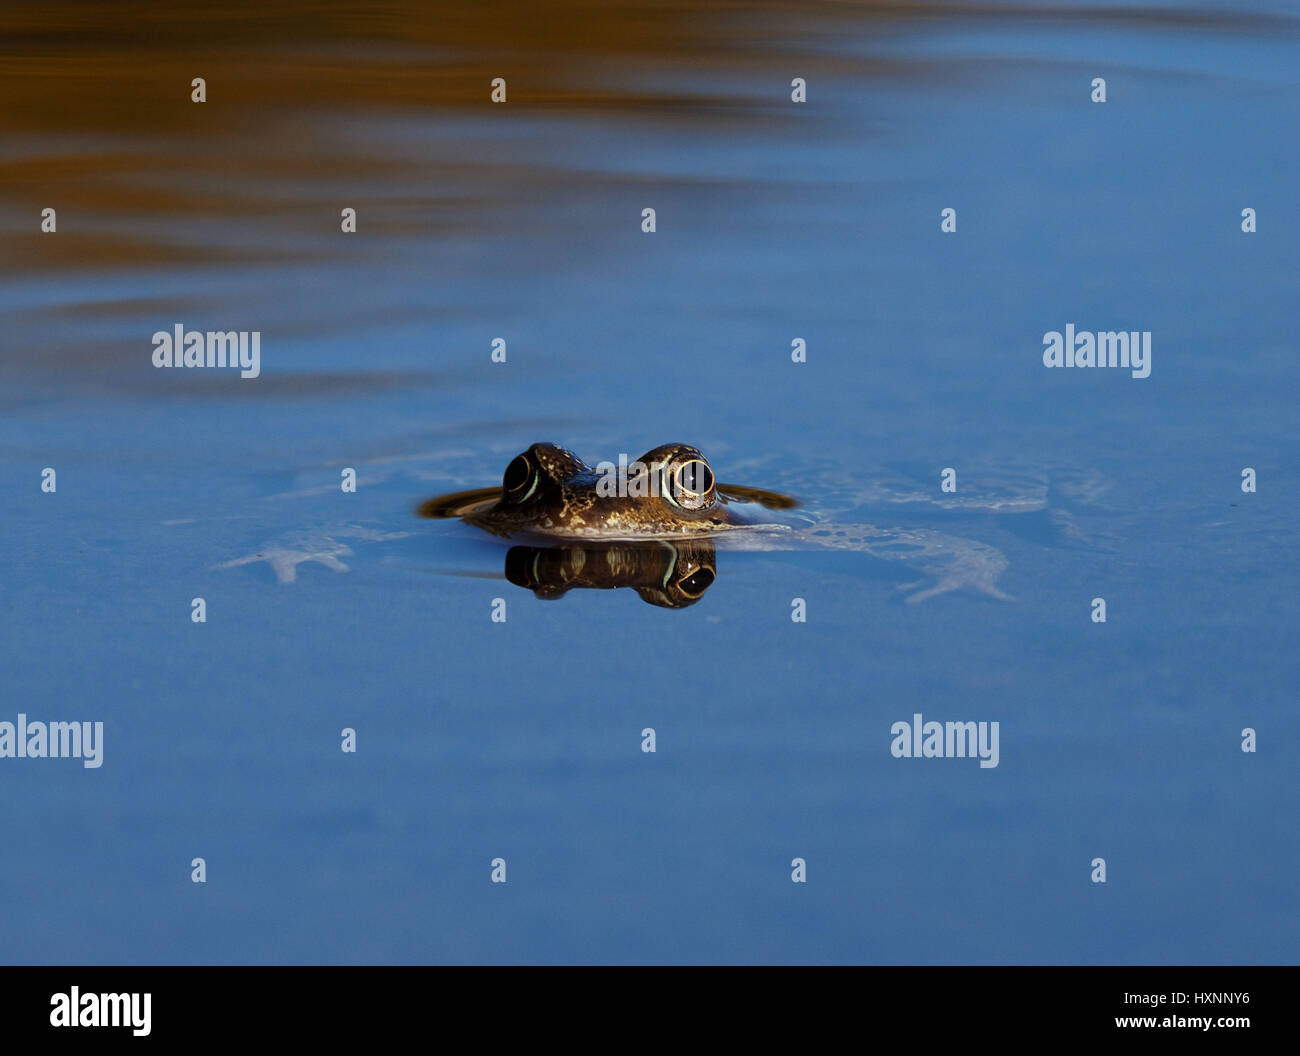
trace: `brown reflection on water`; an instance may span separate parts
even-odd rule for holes
[[[479,126],[529,113],[700,123],[724,136],[742,127],[781,130],[788,122],[825,120],[811,112],[795,116],[788,100],[790,77],[869,73],[938,77],[939,63],[865,58],[835,46],[906,20],[1021,18],[1194,28],[1266,28],[1267,20],[1243,14],[1097,6],[969,4],[816,0],[575,0],[361,4],[266,0],[190,5],[9,0],[0,15],[0,226],[6,245],[0,272],[194,264],[263,264],[343,253],[336,231],[339,198],[364,196],[370,234],[434,235],[482,228],[496,203],[593,177],[547,168],[544,143],[514,163],[476,158],[444,131],[434,155],[383,135],[377,143],[356,137],[372,120],[472,114]],[[60,237],[41,237],[38,210],[52,203],[60,209]],[[488,102],[490,80],[499,75],[509,82],[509,102],[501,108]],[[202,224],[228,218],[238,237],[217,238]],[[207,81],[207,103],[190,102],[191,79]]]
[[[0,59],[0,220],[8,245],[0,269],[31,271],[151,265],[276,263],[290,256],[342,252],[338,241],[322,234],[337,227],[337,204],[342,193],[386,205],[367,214],[368,233],[474,229],[494,199],[526,183],[535,193],[561,178],[537,164],[520,168],[470,157],[432,159],[398,141],[381,147],[356,139],[368,119],[475,112],[485,122],[530,111],[624,110],[665,115],[693,114],[721,126],[761,116],[721,83],[703,89],[701,74],[765,65],[781,72],[769,104],[784,99],[781,58],[800,56],[800,76],[828,64],[811,56],[806,41],[851,14],[849,6],[822,2],[737,4],[524,2],[351,5],[276,1],[186,5],[20,2],[5,4]],[[231,216],[248,237],[214,239],[198,223]],[[53,204],[59,209],[60,238],[43,238],[38,229],[40,208]],[[489,82],[499,75],[508,79],[509,103],[493,108]],[[207,102],[191,102],[191,80],[206,78]]]
[[[10,130],[61,127],[70,131],[185,129],[194,123],[187,86],[193,76],[208,76],[211,90],[206,127],[242,128],[271,108],[349,104],[384,108],[474,106],[486,101],[489,78],[505,75],[514,85],[514,106],[645,104],[646,93],[600,80],[607,71],[652,60],[666,64],[727,63],[753,65],[809,56],[808,42],[826,36],[841,20],[892,15],[915,5],[715,0],[711,3],[584,0],[356,4],[273,1],[199,5],[25,2],[5,5],[6,124]],[[671,94],[662,101],[702,101],[709,96]]]

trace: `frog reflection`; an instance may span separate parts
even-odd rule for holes
[[[711,540],[704,538],[678,541],[660,541],[614,545],[534,547],[512,546],[505,557],[505,577],[513,584],[533,591],[537,597],[545,600],[558,599],[573,588],[604,589],[632,587],[645,602],[664,608],[684,608],[697,603],[717,577],[716,550]]]

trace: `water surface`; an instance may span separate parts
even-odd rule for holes
[[[1296,240],[1298,25],[1286,4],[1240,6],[766,4],[754,7],[616,4],[402,6],[366,17],[289,3],[225,5],[188,14],[11,4],[0,66],[0,452],[6,718],[103,720],[104,762],[1,760],[0,957],[9,962],[1294,962],[1297,945],[1296,722]],[[1003,554],[1002,601],[966,588],[907,604],[923,572],[851,549],[718,553],[718,580],[697,604],[670,612],[625,591],[575,590],[546,602],[504,579],[506,542],[413,512],[430,495],[495,484],[512,455],[551,439],[593,462],[679,440],[700,446],[722,480],[791,493],[827,522],[941,533]],[[1153,331],[1152,375],[1043,369],[1041,335],[1067,325]],[[262,331],[262,376],[152,368],[150,335],[174,326]],[[891,758],[890,726],[914,715],[1000,722],[1000,764]],[[508,79],[508,103],[487,102],[492,77]],[[791,78],[807,78],[808,104],[789,102]],[[192,77],[207,77],[208,103],[189,102]],[[1107,858],[1108,884],[1089,883],[1092,858]],[[1109,102],[1089,102],[1092,77],[1107,78]],[[488,882],[494,857],[508,860],[508,884]],[[57,207],[58,233],[38,232],[44,207]],[[339,232],[341,208],[357,209],[357,234]],[[938,491],[943,467],[958,472],[956,496]],[[807,859],[808,884],[790,883],[792,858]],[[957,234],[938,231],[944,207],[958,210]],[[1258,730],[1258,753],[1239,751],[1242,728]],[[207,884],[189,882],[193,857],[207,859]],[[342,728],[357,730],[357,754],[339,752]]]

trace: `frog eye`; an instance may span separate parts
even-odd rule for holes
[[[668,481],[667,496],[677,505],[688,510],[702,509],[712,501],[715,483],[714,476],[708,464],[702,459],[696,458],[679,463],[672,468]]]
[[[686,596],[692,599],[698,599],[712,584],[716,577],[712,569],[706,566],[702,566],[678,581],[677,588]]]
[[[525,454],[520,454],[509,463],[503,476],[503,489],[505,498],[516,502],[525,500],[536,487],[536,474],[530,461]]]

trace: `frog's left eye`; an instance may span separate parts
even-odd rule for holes
[[[536,486],[536,471],[526,454],[520,454],[509,463],[503,476],[503,486],[504,496],[511,501],[522,501],[530,495]]]
[[[713,498],[715,483],[714,476],[708,464],[702,459],[691,459],[673,466],[668,479],[667,495],[676,505],[688,510],[699,510],[710,504]]]

